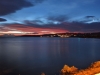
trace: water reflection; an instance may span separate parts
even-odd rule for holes
[[[54,75],[57,71],[61,71],[60,70],[64,64],[67,64],[71,66],[74,65],[79,68],[86,68],[90,63],[95,61],[100,60],[100,56],[99,53],[100,48],[99,43],[100,45],[100,40],[98,39],[91,39],[69,38],[34,38],[30,37],[32,38],[0,38],[0,69],[5,68],[10,69],[8,68],[12,69],[12,73],[11,71],[10,75],[18,75],[20,73],[22,75],[31,75],[36,74],[34,75],[39,75],[39,73],[44,72],[48,74],[49,75],[53,74]]]

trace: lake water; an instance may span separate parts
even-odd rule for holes
[[[40,75],[42,71],[43,72],[47,75],[58,75],[58,74],[62,67],[66,64],[70,66],[74,66],[73,65],[79,68],[79,69],[83,68],[87,68],[92,62],[100,60],[100,39],[96,39],[92,38],[91,39],[79,38],[48,38],[24,37],[19,38],[19,37],[17,38],[0,38],[0,75]]]

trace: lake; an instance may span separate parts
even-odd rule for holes
[[[85,39],[87,38],[49,38],[31,37],[18,37],[14,38],[0,38],[0,75],[39,75],[43,72],[47,75],[60,75],[58,74],[65,64],[70,65],[68,66],[73,66],[73,65],[78,68],[81,69],[87,68],[91,63],[96,61],[100,60],[100,39],[91,38]]]

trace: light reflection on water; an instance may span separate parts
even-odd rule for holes
[[[19,75],[17,74],[24,75],[38,75],[42,72],[44,72],[48,75],[54,75],[58,72],[60,71],[64,64],[68,64],[69,66],[73,66],[73,65],[79,68],[85,68],[90,65],[90,63],[94,62],[95,61],[100,60],[100,40],[98,39],[93,39],[75,38],[35,38],[31,37],[27,38],[0,38],[0,71],[7,70],[11,69],[12,72],[7,72],[7,74],[5,75]]]

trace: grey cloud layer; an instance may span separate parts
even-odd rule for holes
[[[52,23],[48,24],[40,25],[37,23],[35,21],[35,24],[33,20],[33,22],[31,21],[32,22],[28,21],[24,23],[26,24],[24,25],[30,26],[42,28],[58,28],[62,29],[67,30],[70,32],[100,32],[100,22],[89,23],[77,22],[76,21],[72,22],[62,22],[59,24],[54,24]]]

